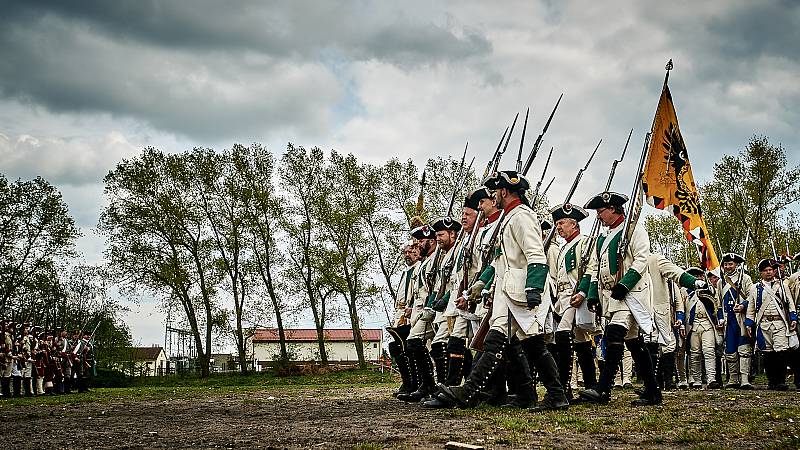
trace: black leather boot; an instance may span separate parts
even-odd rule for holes
[[[637,406],[657,405],[661,403],[662,399],[661,391],[658,387],[650,353],[649,347],[644,344],[641,336],[634,339],[626,340],[625,343],[631,354],[637,369],[637,374],[644,384],[644,389],[639,399],[633,401],[630,405]]]
[[[675,352],[662,353],[659,366],[662,378],[660,386],[663,386],[663,390],[671,391],[676,389],[676,385],[675,380],[677,372],[675,361]]]
[[[444,384],[448,386],[457,386],[461,384],[463,373],[464,375],[464,365],[467,363],[465,355],[469,352],[466,348],[465,340],[464,339],[451,336],[448,340],[447,347],[448,364],[447,365],[447,373]]]
[[[2,379],[0,382],[0,389],[2,390],[2,394],[3,398],[10,398],[12,397],[11,388],[11,377],[2,377]]]
[[[572,331],[561,331],[555,333],[555,345],[557,349],[557,353],[554,357],[556,362],[560,383],[564,390],[565,395],[568,400],[572,399],[571,379],[574,355],[573,350],[573,344],[574,336]]]
[[[597,372],[595,362],[595,358],[592,349],[592,343],[589,341],[585,342],[577,343],[574,345],[578,363],[583,377],[584,387],[589,388],[593,387],[597,382]]]
[[[402,394],[397,396],[398,399],[409,402],[418,402],[432,394],[435,390],[434,371],[433,365],[428,351],[420,339],[411,339],[407,341],[409,349],[416,365],[419,384],[417,389],[413,392],[409,394]]]
[[[503,359],[507,344],[507,339],[504,334],[496,330],[490,330],[487,334],[484,346],[484,352],[463,386],[449,387],[442,384],[436,386],[441,394],[439,398],[461,408],[470,408],[478,405],[489,397],[485,392],[488,387],[488,383]]]
[[[529,408],[536,405],[538,400],[531,373],[529,362],[520,342],[515,336],[506,352],[506,360],[509,378],[514,379],[515,393],[513,396],[509,395],[509,401],[502,406],[520,408]]]
[[[446,383],[448,364],[448,356],[446,351],[447,343],[445,342],[441,342],[439,343],[435,343],[431,345],[430,355],[433,361],[435,370],[435,379],[437,383]]]
[[[606,327],[605,334],[605,343],[606,347],[604,360],[600,371],[600,375],[597,384],[593,387],[582,390],[579,394],[586,401],[598,403],[607,403],[610,399],[611,387],[624,353],[624,338],[627,333],[626,329],[619,325],[611,324]]]
[[[507,403],[509,396],[507,386],[507,374],[506,361],[502,360],[489,380],[487,388],[487,393],[489,397],[486,402],[488,404],[492,406],[501,406]]]
[[[800,391],[800,349],[795,349],[788,352],[789,364],[793,374],[793,381],[796,388]]]
[[[408,357],[403,351],[400,342],[394,341],[388,344],[390,357],[392,357],[400,374],[402,382],[401,386],[393,394],[395,397],[400,394],[407,394],[412,392],[416,389],[415,385],[412,389],[412,381]]]
[[[539,380],[546,390],[545,397],[534,407],[529,410],[533,412],[538,412],[550,410],[568,409],[569,403],[559,379],[559,375],[555,360],[548,350],[545,344],[543,335],[538,335],[523,340],[522,345],[530,363],[536,370]]]

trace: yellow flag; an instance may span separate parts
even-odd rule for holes
[[[712,270],[720,265],[710,241],[700,206],[699,195],[694,179],[687,151],[679,129],[677,117],[669,88],[665,83],[661,94],[654,121],[652,135],[642,177],[643,190],[649,204],[659,209],[671,211],[679,220],[684,230],[687,240],[697,246],[701,264],[706,270]]]

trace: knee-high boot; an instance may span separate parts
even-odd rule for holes
[[[574,336],[571,331],[561,331],[555,333],[555,344],[558,353],[554,357],[556,362],[560,383],[568,400],[572,399],[571,379],[574,355],[573,352],[573,342]]]
[[[390,355],[393,359],[401,376],[402,383],[398,390],[393,393],[395,397],[400,394],[407,394],[416,390],[416,386],[412,386],[411,370],[409,366],[409,359],[403,350],[401,343],[394,341],[388,344]]]
[[[409,339],[407,342],[407,348],[415,364],[418,382],[418,386],[416,390],[409,394],[402,394],[397,396],[398,399],[410,402],[418,402],[424,398],[428,397],[434,390],[434,371],[432,362],[428,351],[421,339]]]
[[[624,349],[624,338],[627,333],[626,329],[619,325],[611,324],[606,327],[605,334],[605,358],[600,371],[600,375],[598,381],[594,387],[585,389],[580,392],[580,396],[585,400],[598,403],[607,403],[610,399],[610,394],[614,379],[623,357]]]
[[[651,405],[660,404],[662,400],[661,392],[657,384],[650,354],[648,347],[644,345],[642,338],[640,337],[634,339],[626,340],[625,344],[630,351],[631,355],[635,362],[639,376],[644,384],[644,389],[639,399],[632,402],[632,405],[637,406]]]
[[[520,341],[515,336],[506,352],[506,362],[508,369],[508,376],[510,380],[513,379],[513,383],[515,387],[515,394],[512,400],[504,406],[522,408],[528,408],[535,405],[537,401],[537,395],[533,383],[529,361]]]
[[[438,398],[451,406],[457,406],[463,408],[475,407],[489,397],[486,393],[490,381],[503,360],[507,347],[507,338],[502,332],[495,330],[490,330],[487,334],[484,345],[484,351],[472,371],[469,377],[462,386],[449,387],[442,384],[437,385],[440,394]]]
[[[584,387],[588,389],[594,387],[597,382],[597,374],[594,355],[592,351],[592,343],[588,341],[586,342],[577,343],[574,345],[578,363],[583,377]]]
[[[448,386],[457,386],[461,384],[462,377],[464,373],[464,366],[466,362],[465,354],[467,353],[466,344],[464,339],[450,336],[447,345],[447,356],[448,360],[447,369],[447,374],[443,383]]]
[[[522,344],[531,366],[535,368],[539,379],[546,390],[545,396],[531,411],[535,412],[568,408],[569,404],[568,400],[565,395],[563,387],[560,383],[558,369],[555,360],[548,350],[545,344],[543,335],[538,335],[523,340]]]
[[[446,349],[448,343],[444,342],[438,342],[431,345],[430,355],[433,361],[435,369],[436,382],[440,383],[444,383],[446,382],[448,366],[448,357]]]

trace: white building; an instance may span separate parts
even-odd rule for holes
[[[164,375],[167,364],[167,359],[163,348],[159,346],[154,346],[150,347],[131,347],[129,350],[129,360],[122,363],[122,368],[125,373],[134,376],[149,376]]]
[[[249,338],[247,344],[250,354],[253,355],[254,367],[267,367],[271,362],[280,358],[280,349],[278,329],[274,328],[255,329],[253,336]],[[290,360],[300,362],[320,361],[316,329],[285,329],[287,348]],[[354,363],[358,361],[352,329],[325,329],[324,333],[325,339],[325,347],[329,362],[342,363]],[[366,361],[378,361],[382,354],[382,329],[362,329],[361,332],[364,349],[364,356]]]

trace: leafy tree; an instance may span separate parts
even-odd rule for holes
[[[750,233],[748,253],[754,261],[771,254],[770,240],[779,236],[779,226],[786,218],[781,212],[788,206],[796,202],[800,193],[800,167],[788,167],[785,149],[780,145],[772,145],[764,136],[754,136],[737,156],[726,155],[714,167],[713,179],[701,187],[701,199],[704,216],[709,218],[710,235],[718,240],[724,251],[743,252],[746,233]]]
[[[35,280],[42,277],[53,264],[57,264],[77,255],[74,248],[75,240],[80,236],[80,232],[76,226],[60,193],[54,186],[41,177],[30,180],[18,180],[11,183],[0,173],[0,313],[5,317],[20,306],[16,304],[23,288],[27,287],[29,292],[35,285]]]

